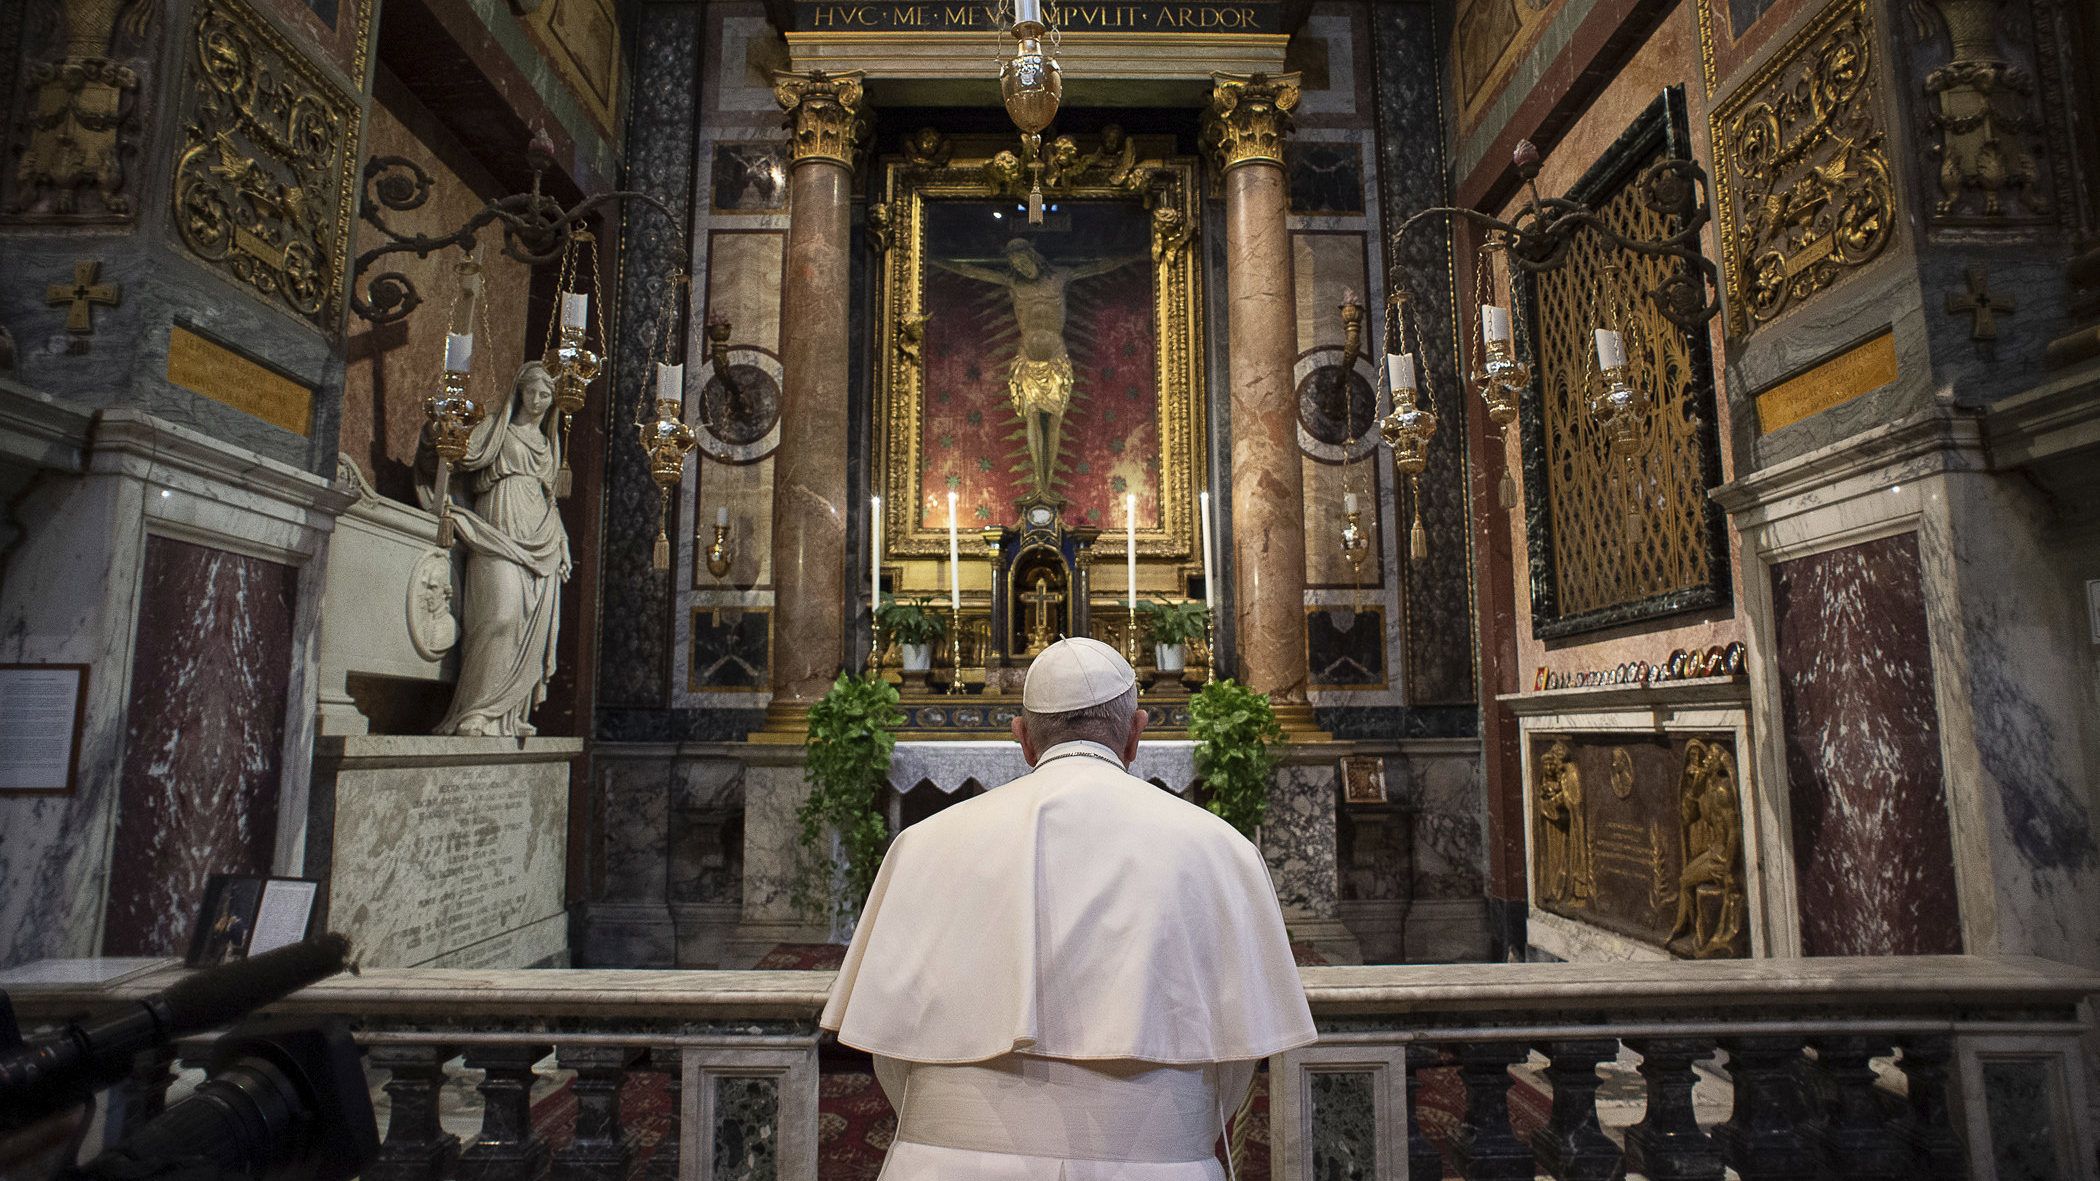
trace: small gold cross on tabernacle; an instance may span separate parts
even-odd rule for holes
[[[2011,315],[2016,309],[2016,303],[2012,296],[1998,296],[1989,291],[1987,273],[1981,266],[1971,266],[1966,269],[1967,292],[1947,294],[1944,307],[1949,314],[1968,313],[1972,315],[1971,340],[1978,342],[1994,342],[1997,336],[1996,316],[2000,314]]]
[[[120,303],[121,285],[113,283],[96,283],[101,263],[92,259],[74,263],[72,283],[53,284],[47,290],[47,303],[53,305],[70,304],[66,325],[68,332],[81,335],[92,335],[92,305],[116,306]]]

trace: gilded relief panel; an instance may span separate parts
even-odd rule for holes
[[[1568,735],[1534,734],[1529,740],[1529,807],[1533,832],[1531,867],[1533,905],[1553,913],[1610,930],[1686,958],[1741,958],[1749,953],[1743,838],[1744,792],[1732,733],[1631,733],[1615,731]]]
[[[41,0],[20,14],[21,46],[27,51],[13,125],[7,129],[7,152],[0,173],[0,220],[17,223],[90,225],[130,223],[138,212],[134,173],[143,117],[142,97],[148,93],[159,28],[159,6],[149,2]]]
[[[1718,217],[1729,333],[1739,337],[1802,305],[1877,257],[1895,235],[1897,218],[1881,96],[1888,79],[1872,5],[1865,0],[1837,0],[1712,112],[1711,121]]]
[[[332,336],[341,333],[344,256],[349,235],[359,113],[355,101],[251,9],[235,0],[199,0],[186,43],[188,56],[182,114],[183,149],[175,168],[173,195],[175,230],[189,251],[234,279]]]
[[[1933,225],[1952,228],[2012,229],[2045,226],[2059,221],[2057,193],[2068,189],[2067,178],[2057,176],[2068,156],[2063,117],[2047,118],[2046,112],[2067,110],[2060,60],[2052,42],[2068,40],[2056,26],[2056,4],[2023,0],[1921,0],[1911,6],[1907,50],[1917,142],[1925,146],[1923,187]]]

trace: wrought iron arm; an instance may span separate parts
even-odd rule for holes
[[[1534,184],[1539,162],[1529,142],[1520,144],[1515,158],[1530,197],[1509,221],[1467,207],[1441,206],[1422,209],[1402,222],[1389,241],[1396,254],[1406,234],[1432,217],[1461,218],[1507,236],[1513,264],[1534,275],[1562,265],[1578,231],[1592,231],[1619,248],[1647,255],[1679,259],[1685,266],[1646,293],[1665,317],[1688,331],[1706,325],[1719,311],[1719,270],[1700,248],[1700,233],[1711,217],[1705,173],[1694,159],[1665,159],[1651,164],[1633,181],[1640,196],[1651,210],[1678,219],[1679,229],[1667,237],[1652,240],[1628,238],[1611,228],[1589,206],[1563,198],[1541,198]]]
[[[443,235],[405,234],[388,224],[386,212],[406,212],[422,206],[431,194],[434,179],[414,161],[398,156],[375,156],[366,161],[361,217],[389,240],[360,254],[352,267],[350,302],[355,314],[375,325],[405,319],[423,300],[411,279],[397,270],[366,276],[376,263],[392,254],[411,253],[420,258],[454,247],[470,253],[477,247],[479,234],[494,223],[501,229],[503,255],[533,267],[558,260],[568,229],[610,203],[633,200],[645,203],[675,222],[677,216],[665,202],[648,193],[620,190],[593,195],[566,209],[541,189],[541,176],[552,158],[535,143],[532,156],[533,186],[530,191],[491,200],[456,230]]]

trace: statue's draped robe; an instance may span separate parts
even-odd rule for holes
[[[471,478],[472,508],[453,508],[459,534],[469,552],[465,579],[461,665],[452,704],[437,733],[532,734],[527,716],[543,699],[555,668],[561,580],[569,564],[568,540],[552,493],[559,459],[555,445],[538,425],[512,422],[514,399],[474,429],[468,453],[456,467]]]

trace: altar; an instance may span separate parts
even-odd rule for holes
[[[895,746],[887,781],[892,789],[903,796],[928,787],[948,797],[964,791],[972,794],[1001,785],[1030,772],[1018,744],[1012,741],[905,740]],[[1137,758],[1128,770],[1132,775],[1179,796],[1189,798],[1196,784],[1195,742],[1184,739],[1145,740],[1140,742]]]

